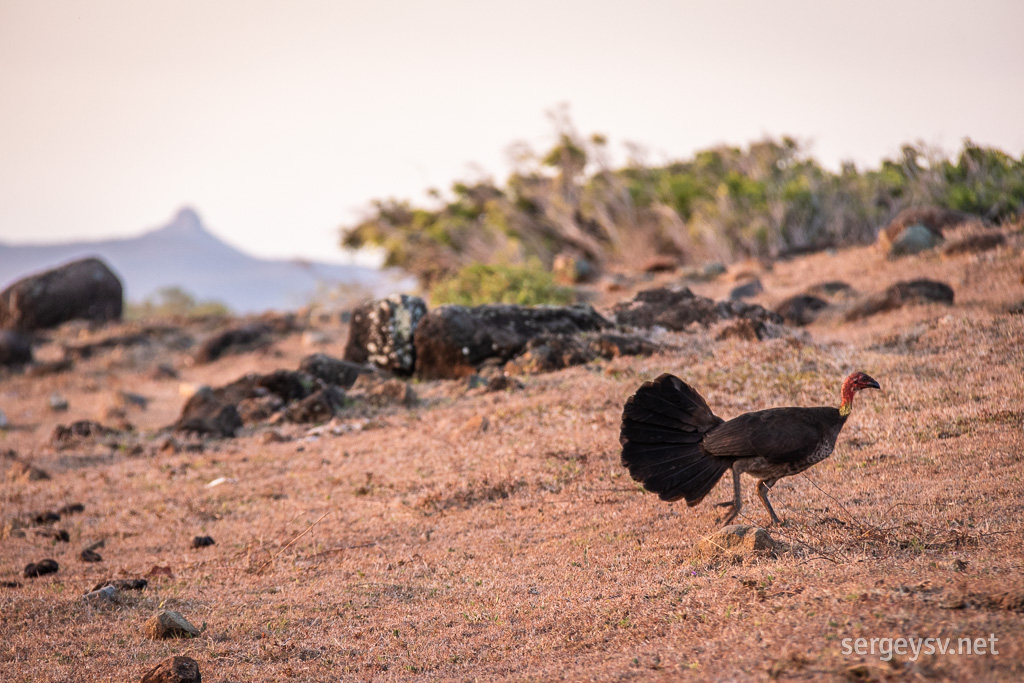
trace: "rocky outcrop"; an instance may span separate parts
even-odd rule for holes
[[[365,374],[371,374],[375,371],[363,365],[335,358],[321,353],[317,353],[306,357],[300,363],[299,370],[319,379],[329,385],[334,385],[347,389],[351,388],[359,376]]]
[[[122,317],[123,299],[122,283],[106,264],[95,257],[72,262],[42,273],[29,276],[15,282],[0,293],[0,327],[29,331],[52,328],[70,320],[81,319],[99,322],[118,320]]]
[[[345,360],[358,364],[369,363],[401,375],[410,375],[414,371],[416,356],[414,338],[418,325],[427,312],[426,303],[418,297],[403,294],[364,303],[353,311],[350,323],[350,331],[344,355]]]
[[[428,313],[419,323],[414,337],[417,375],[426,379],[458,378],[474,374],[479,366],[490,358],[505,362],[517,355],[524,349],[529,341],[543,334],[570,335],[607,329],[611,324],[590,306],[543,306],[529,307],[501,304],[490,304],[470,308],[456,305],[443,306]]]
[[[744,318],[757,322],[768,322],[779,324],[783,322],[781,316],[758,305],[734,300],[714,301],[708,298],[696,295],[687,288],[660,288],[641,291],[632,300],[621,302],[613,308],[615,319],[619,324],[642,328],[660,327],[670,330],[680,331],[695,323],[708,326],[721,320]]]

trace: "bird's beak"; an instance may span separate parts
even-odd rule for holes
[[[880,389],[880,385],[874,379],[868,378],[868,379],[863,386],[865,388],[869,388]]]

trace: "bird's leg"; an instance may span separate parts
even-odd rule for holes
[[[727,502],[719,504],[719,506],[730,505],[732,508],[721,522],[723,526],[730,524],[738,515],[742,507],[740,483],[740,470],[734,465],[732,469],[734,486],[734,498],[732,502]]]
[[[767,495],[778,479],[766,479],[758,482],[757,487],[757,492],[760,499],[770,516],[773,524],[777,524],[781,525],[782,521],[778,517],[768,499]]]

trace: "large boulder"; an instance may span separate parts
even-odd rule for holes
[[[426,304],[420,297],[402,294],[367,302],[359,306],[352,312],[349,337],[343,359],[355,363],[369,363],[401,375],[409,375],[414,371],[416,355],[414,337],[418,324],[427,312]]]
[[[192,396],[183,408],[181,416],[174,426],[175,430],[219,437],[232,438],[243,425],[236,406],[232,403],[228,403],[217,397],[213,391],[208,388],[203,388]]]
[[[727,300],[716,302],[711,299],[696,295],[687,288],[659,288],[641,291],[631,300],[618,303],[613,310],[616,320],[620,324],[643,328],[658,326],[666,329],[680,331],[695,323],[708,326],[721,320],[744,318],[761,323],[768,322],[780,324],[784,321],[779,315],[756,304],[749,304],[736,300]]]
[[[531,339],[543,334],[575,335],[584,332],[607,329],[611,324],[590,306],[543,306],[529,307],[506,304],[488,304],[475,307],[452,305],[443,306],[428,313],[420,322],[415,334],[416,371],[419,376],[428,379],[458,378],[474,374],[483,361],[494,358],[504,362],[519,354]]]
[[[26,277],[11,284],[0,295],[0,326],[27,331],[52,328],[70,320],[79,319],[101,322],[118,320],[122,317],[123,299],[122,283],[106,264],[94,257],[68,263],[48,271]]]

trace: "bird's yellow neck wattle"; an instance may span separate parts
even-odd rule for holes
[[[844,400],[839,408],[839,412],[840,416],[845,417],[849,416],[852,411],[852,398],[849,400]]]

